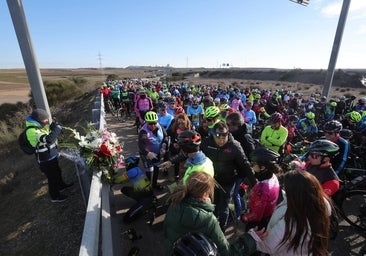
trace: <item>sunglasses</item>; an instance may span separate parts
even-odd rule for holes
[[[313,152],[309,153],[310,157],[314,159],[316,159],[322,156],[322,154],[317,152]]]
[[[224,137],[228,136],[228,132],[223,132],[219,133],[221,132],[217,132],[213,135],[215,135],[215,137]]]
[[[158,123],[156,122],[149,122],[146,124],[151,125],[156,125]]]

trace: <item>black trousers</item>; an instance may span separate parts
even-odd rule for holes
[[[57,157],[49,161],[39,163],[40,169],[46,176],[48,180],[48,183],[49,193],[52,199],[57,199],[60,195],[60,191],[59,193],[60,188],[64,187],[65,183],[62,178],[61,171],[60,167],[59,166],[58,159]]]

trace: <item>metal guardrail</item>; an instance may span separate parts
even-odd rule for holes
[[[101,176],[101,172],[94,172],[92,178],[90,189],[90,193],[88,193],[88,201],[83,233],[81,244],[79,252],[79,256],[113,255],[113,245],[110,209],[110,200],[109,196],[110,186],[102,183]],[[99,94],[96,97],[92,111],[92,121],[95,128],[101,130],[105,128],[106,126],[103,97]]]

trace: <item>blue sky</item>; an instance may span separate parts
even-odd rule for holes
[[[310,0],[309,6],[305,7],[286,0],[186,0],[182,1],[152,0],[62,0],[57,1],[23,0],[24,9],[36,56],[40,68],[71,68],[94,67],[108,67],[126,67],[132,65],[217,68],[224,62],[233,67],[306,68],[327,69],[343,0]],[[336,68],[366,68],[366,0],[352,0],[337,62]],[[9,68],[25,68],[6,1],[0,1],[0,69]]]

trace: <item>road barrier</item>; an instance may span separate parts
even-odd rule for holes
[[[109,196],[110,186],[107,184],[103,184],[101,178],[101,172],[93,172],[90,188],[90,192],[82,191],[84,200],[88,198],[87,208],[81,244],[79,252],[79,256],[113,255],[113,245],[110,209],[110,200]],[[96,129],[103,130],[106,126],[103,98],[98,91],[92,110],[92,123]],[[85,185],[81,184],[82,189]]]

